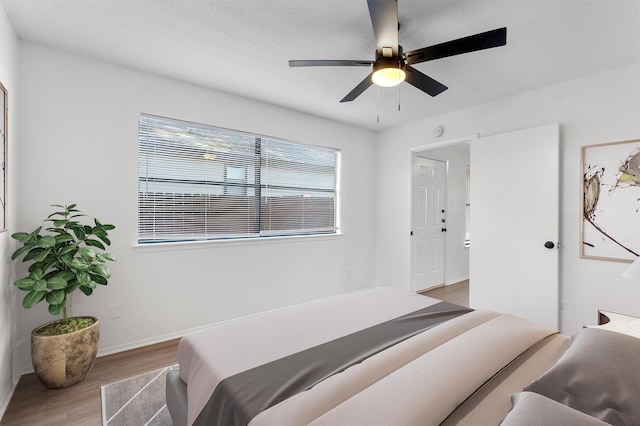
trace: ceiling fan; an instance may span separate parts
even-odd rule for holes
[[[411,65],[436,59],[506,45],[506,27],[501,28],[469,36],[404,53],[398,42],[398,0],[366,0],[372,23],[376,44],[375,61],[361,60],[289,60],[289,67],[324,66],[373,66],[372,72],[339,102],[349,102],[355,99],[373,84],[385,87],[391,87],[405,81],[422,91],[430,95],[435,96],[446,90],[446,86],[412,67]]]

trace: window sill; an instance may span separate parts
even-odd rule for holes
[[[133,247],[136,251],[145,252],[172,251],[216,248],[228,246],[236,246],[281,244],[307,242],[323,240],[323,241],[342,238],[343,233],[336,234],[314,235],[284,236],[235,239],[209,240],[195,241],[134,244]]]

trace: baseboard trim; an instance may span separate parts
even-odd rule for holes
[[[97,357],[101,357],[139,348],[151,345],[165,342],[183,337],[191,333],[234,322],[262,315],[266,313],[289,309],[289,305],[265,311],[258,312],[224,320],[187,329],[126,343],[125,344],[110,346],[98,349]],[[33,366],[21,368],[19,377],[23,375],[33,373]],[[303,305],[317,301],[315,299],[297,303],[293,305]],[[343,295],[337,294],[324,297],[319,300],[329,299]],[[352,293],[362,291],[370,287],[350,291],[346,293]]]
[[[14,394],[18,384],[21,376],[17,376],[17,378],[14,378],[11,386],[9,390],[0,402],[0,420],[2,419]]]
[[[458,283],[464,281],[469,280],[469,276],[468,275],[466,276],[460,277],[448,280],[445,284],[446,285],[450,285]]]
[[[146,346],[164,342],[175,339],[184,337],[186,335],[199,331],[259,316],[269,313],[288,309],[292,306],[303,305],[316,302],[318,300],[316,300],[314,299],[272,309],[223,320],[217,322],[191,328],[150,338],[124,344],[107,347],[98,350],[98,357],[109,355],[129,350],[136,349]],[[328,296],[318,299],[319,300],[329,299],[343,296],[343,293]],[[352,290],[344,294],[353,293],[369,289],[371,287],[367,287],[363,289]]]

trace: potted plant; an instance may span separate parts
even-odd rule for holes
[[[70,317],[71,294],[77,290],[90,296],[98,285],[107,285],[111,273],[105,262],[117,260],[114,255],[103,251],[111,244],[107,233],[116,227],[94,219],[92,225],[82,224],[78,219],[85,215],[72,204],[67,206],[53,205],[57,209],[43,221],[51,225],[45,228],[46,233],[41,234],[43,225],[29,233],[25,232],[15,233],[11,236],[23,245],[12,254],[12,261],[21,257],[23,262],[30,263],[27,276],[19,279],[14,283],[19,289],[27,292],[21,304],[28,309],[44,300],[49,305],[48,310],[53,316],[62,314],[63,318],[38,327],[31,333],[31,346],[32,362],[36,376],[47,388],[61,388],[70,386],[83,380],[95,362],[99,337],[99,320],[94,317]]]

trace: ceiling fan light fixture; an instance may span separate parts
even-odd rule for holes
[[[390,68],[383,68],[375,71],[372,75],[372,79],[373,83],[379,86],[386,87],[392,87],[397,85],[404,81],[406,77],[405,71],[401,69],[396,67]]]
[[[373,67],[373,72],[371,77],[374,84],[383,87],[392,87],[397,85],[404,81],[406,77],[406,74],[403,68],[401,60],[398,58],[379,57]]]

